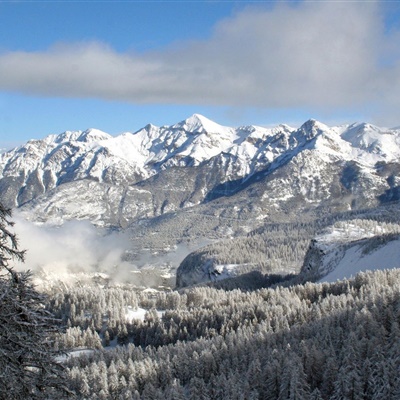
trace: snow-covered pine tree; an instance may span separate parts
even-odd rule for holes
[[[31,282],[31,274],[27,272],[16,272],[10,264],[12,260],[24,261],[24,251],[18,250],[18,243],[16,235],[11,231],[13,224],[11,220],[11,211],[7,209],[0,202],[0,399],[28,399],[57,398],[67,397],[70,393],[64,383],[62,367],[55,360],[56,351],[50,338],[54,330],[54,319],[44,308],[44,298],[34,287]]]

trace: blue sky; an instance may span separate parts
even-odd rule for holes
[[[49,134],[94,127],[115,135],[125,131],[136,131],[148,123],[159,125],[173,124],[195,113],[200,113],[223,125],[236,126],[248,124],[271,125],[282,123],[297,125],[312,117],[329,124],[345,123],[363,120],[385,126],[400,126],[400,1],[394,1],[156,1],[16,1],[0,1],[0,148],[9,148],[32,138],[42,138]]]

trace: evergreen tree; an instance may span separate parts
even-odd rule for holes
[[[185,392],[184,390],[177,380],[173,380],[171,384],[166,387],[165,392],[164,391],[167,400],[184,400],[188,398],[185,396]]]
[[[188,386],[189,388],[189,399],[192,400],[207,400],[210,398],[208,390],[206,385],[204,381],[201,379],[197,377],[193,377],[190,381]]]
[[[283,371],[281,384],[280,387],[279,400],[284,400],[288,399],[293,400],[305,400],[309,398],[309,389],[301,360],[295,353],[289,351],[286,357]]]
[[[69,392],[64,383],[62,367],[55,360],[56,353],[51,338],[54,333],[55,322],[51,315],[44,308],[45,298],[33,286],[31,282],[31,274],[27,272],[17,273],[9,263],[13,260],[24,261],[24,252],[19,250],[17,238],[11,231],[13,224],[9,219],[12,213],[0,204],[0,399],[37,399],[53,397],[67,396]]]

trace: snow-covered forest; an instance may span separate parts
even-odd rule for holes
[[[354,243],[360,246],[361,262],[378,249],[383,252],[387,243],[397,245],[399,230],[397,213],[355,213],[302,223],[273,224],[230,241],[216,242],[190,255],[182,264],[200,264],[209,258],[216,260],[214,264],[236,262],[243,266],[239,275],[224,279],[217,279],[180,289],[142,288],[134,284],[87,276],[85,280],[44,280],[36,289],[30,274],[13,270],[11,260],[24,258],[24,252],[18,250],[18,239],[12,232],[11,214],[1,208],[1,246],[0,361],[1,399],[43,399],[66,398],[89,399],[297,399],[400,399],[400,269],[381,269],[357,274],[354,278],[322,283],[307,281],[319,278],[323,268],[308,274],[299,266],[306,253],[312,258],[312,243],[319,243],[318,257],[329,257],[328,248],[338,255]],[[280,264],[283,272],[293,270],[290,275],[281,274]]]
[[[94,349],[76,357],[70,357],[66,363],[68,378],[72,388],[81,398],[96,399],[395,399],[400,397],[400,348],[400,270],[361,273],[354,279],[331,283],[308,283],[285,288],[281,286],[253,291],[232,290],[228,291],[207,287],[192,288],[179,292],[133,295],[129,289],[119,288],[104,290],[92,288],[80,288],[53,295],[50,308],[71,326],[59,341],[71,348],[80,347]],[[127,321],[128,306],[149,308],[143,320]]]

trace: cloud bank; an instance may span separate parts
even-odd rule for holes
[[[13,218],[15,222],[15,231],[18,237],[20,249],[27,249],[25,263],[16,266],[20,269],[28,269],[36,272],[42,270],[57,274],[103,272],[112,275],[116,268],[123,266],[128,267],[127,263],[123,261],[124,253],[130,246],[128,235],[117,233],[107,234],[103,231],[94,227],[89,221],[69,221],[59,227],[38,226],[24,219],[16,214]],[[133,264],[128,266],[133,269]]]
[[[165,284],[165,277],[170,273],[170,269],[176,269],[181,261],[192,251],[206,244],[202,241],[195,243],[193,247],[183,244],[179,244],[168,252],[154,253],[149,250],[143,249],[132,259],[133,244],[127,232],[109,232],[94,226],[87,220],[76,220],[68,221],[60,226],[37,225],[27,220],[16,210],[13,216],[15,223],[15,229],[19,242],[19,249],[27,250],[24,263],[16,263],[17,270],[29,270],[35,273],[37,279],[48,278],[70,283],[77,277],[84,280],[99,273],[105,274],[115,283],[127,282],[142,286],[159,286]],[[171,274],[169,283],[172,287],[176,280]]]
[[[334,108],[350,108],[367,110],[371,113],[385,113],[386,118],[395,117],[400,103],[400,48],[399,31],[386,32],[379,2],[304,2],[294,6],[279,2],[273,9],[249,8],[219,23],[208,41],[190,41],[178,43],[163,50],[143,54],[127,53],[122,54],[101,43],[58,45],[44,52],[8,52],[0,54],[0,89],[34,95],[115,100],[143,104],[154,103],[286,108],[291,107],[313,107],[323,110]]]

